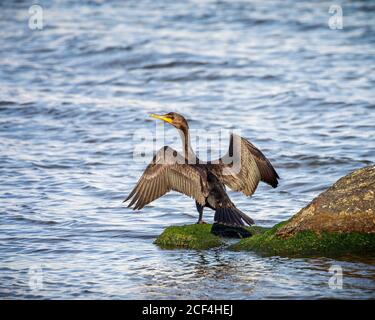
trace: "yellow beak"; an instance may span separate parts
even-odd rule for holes
[[[154,118],[162,120],[168,123],[172,123],[173,121],[173,120],[166,116],[164,116],[158,115],[154,114],[149,115]]]

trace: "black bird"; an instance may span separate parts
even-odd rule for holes
[[[235,134],[231,134],[229,150],[222,158],[209,162],[203,162],[198,159],[191,147],[188,124],[184,117],[177,113],[171,112],[161,116],[153,114],[151,116],[169,123],[179,131],[183,145],[183,155],[166,145],[157,152],[132,191],[124,201],[132,200],[128,207],[133,206],[133,210],[140,209],[172,190],[182,193],[195,199],[199,218],[197,223],[203,223],[203,208],[208,207],[215,211],[214,222],[231,226],[241,226],[245,223],[249,225],[254,224],[253,220],[234,205],[226,192],[225,185],[234,191],[239,191],[249,196],[254,193],[260,180],[276,188],[278,184],[279,176],[269,161],[262,152],[247,140]]]

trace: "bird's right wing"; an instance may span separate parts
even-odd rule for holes
[[[208,192],[206,171],[201,169],[198,165],[185,164],[184,157],[175,150],[169,147],[163,147],[157,152],[152,161],[148,166],[132,191],[124,201],[132,200],[128,206],[134,209],[141,209],[146,205],[170,191],[177,191],[195,199],[199,204],[204,205]]]

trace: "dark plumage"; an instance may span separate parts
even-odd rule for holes
[[[252,219],[235,207],[226,192],[225,185],[235,191],[239,191],[248,196],[252,195],[255,191],[259,182],[263,181],[275,188],[278,184],[279,177],[269,160],[264,156],[262,152],[247,140],[237,135],[231,134],[229,150],[226,155],[216,161],[204,163],[198,159],[191,147],[188,124],[184,117],[176,113],[172,112],[162,116],[151,115],[176,127],[180,133],[183,144],[183,155],[167,146],[160,149],[155,155],[152,161],[147,167],[134,189],[124,201],[132,200],[128,206],[134,209],[141,209],[146,205],[170,191],[177,191],[195,199],[199,216],[198,223],[203,223],[202,219],[204,206],[215,210],[214,222],[235,226],[241,226],[245,223],[250,225],[254,223]],[[236,166],[236,161],[241,165]]]

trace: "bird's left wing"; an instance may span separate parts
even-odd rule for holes
[[[157,152],[152,161],[148,166],[132,191],[124,201],[132,200],[128,206],[134,209],[141,209],[146,205],[159,198],[168,192],[173,190],[181,193],[193,198],[203,206],[208,193],[206,173],[200,166],[184,163],[184,158],[175,150],[169,147],[163,147]]]
[[[248,196],[252,195],[255,191],[260,181],[262,181],[270,185],[275,188],[278,184],[279,176],[268,159],[267,159],[262,152],[246,139],[232,133],[230,140],[229,150],[226,155],[218,160],[218,163],[209,165],[209,167],[222,182],[233,190],[241,192]]]

